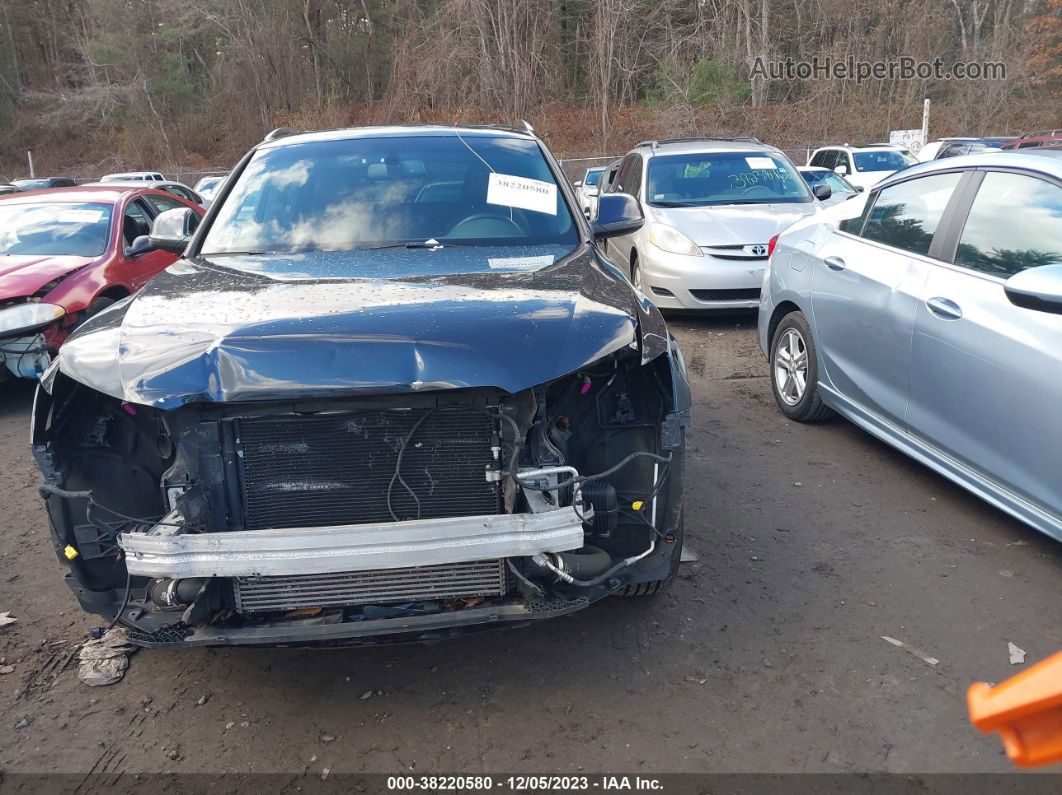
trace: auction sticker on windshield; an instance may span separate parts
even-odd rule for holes
[[[536,212],[556,215],[556,184],[517,176],[494,173],[489,174],[486,203],[530,210]]]
[[[746,157],[745,159],[750,169],[778,169],[779,167],[777,163],[768,157]]]

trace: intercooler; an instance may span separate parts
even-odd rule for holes
[[[333,607],[446,599],[450,598],[501,595],[506,592],[506,574],[503,560],[482,561],[398,569],[295,576],[278,576],[234,579],[234,586],[237,612],[287,611],[300,608]]]
[[[499,484],[486,481],[485,470],[492,462],[491,442],[494,421],[481,410],[464,406],[447,406],[433,409],[386,409],[370,411],[241,418],[235,421],[235,443],[244,529],[310,527],[392,521],[391,509],[398,519],[439,518],[499,513]],[[402,450],[401,479],[394,477],[399,454]],[[391,511],[386,496],[390,487]]]

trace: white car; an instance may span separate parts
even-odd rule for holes
[[[580,205],[587,217],[593,217],[596,209],[596,200],[599,193],[600,182],[605,171],[605,166],[588,168],[582,180],[575,182],[574,185]]]
[[[745,139],[675,139],[641,143],[626,155],[605,194],[628,193],[638,201],[646,221],[639,230],[603,242],[608,259],[627,272],[633,284],[659,308],[687,310],[753,309],[758,306],[770,239],[796,220],[820,212],[818,198],[829,198],[829,186],[818,186],[813,193],[781,150]]]
[[[102,183],[113,182],[142,181],[165,181],[164,176],[159,172],[139,171],[141,172],[122,172],[105,175],[98,181]]]
[[[888,176],[917,162],[913,156],[894,146],[879,144],[867,146],[853,146],[847,145],[823,147],[816,150],[809,159],[807,166],[827,168],[844,177],[848,182],[857,187],[869,188]]]
[[[824,206],[832,206],[851,198],[862,192],[864,188],[853,186],[843,177],[829,169],[817,167],[802,166],[798,167],[798,171],[810,187],[814,189],[815,185],[824,184],[829,185],[831,189],[831,196],[819,202]]]

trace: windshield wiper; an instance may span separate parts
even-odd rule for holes
[[[652,206],[667,208],[693,207],[699,205],[696,203],[688,203],[669,201],[655,201],[651,202]]]
[[[465,244],[448,242],[444,243],[432,238],[425,241],[412,241],[384,244],[362,248],[361,250],[377,250],[398,248],[413,249],[422,249],[435,250],[443,248],[456,247],[475,247],[471,244]]]
[[[201,252],[198,256],[204,258],[222,256],[252,256],[275,255],[279,255],[285,252],[273,251],[266,251],[246,250],[244,251],[232,251],[210,252]]]

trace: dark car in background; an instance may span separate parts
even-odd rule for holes
[[[363,643],[368,639],[436,639],[460,631],[517,624],[570,613],[612,593],[643,595],[666,589],[676,574],[682,544],[684,428],[690,423],[690,393],[682,358],[659,313],[598,250],[594,239],[630,231],[643,222],[636,202],[626,195],[603,196],[591,227],[553,156],[529,130],[416,126],[343,130],[266,139],[236,167],[226,196],[192,235],[192,210],[176,209],[156,218],[150,244],[184,256],[132,298],[90,319],[71,336],[37,391],[32,435],[56,551],[82,607],[130,625],[132,641],[144,645]]]
[[[75,187],[77,183],[74,179],[66,177],[49,177],[45,178],[25,178],[13,180],[11,184],[15,186],[20,190],[27,191],[56,188]]]
[[[85,319],[135,291],[176,259],[174,253],[147,249],[147,237],[152,221],[161,210],[194,206],[147,186],[140,188],[84,187],[16,193],[0,198],[0,381],[12,376],[38,377],[69,333]],[[195,207],[196,218],[203,211]]]

